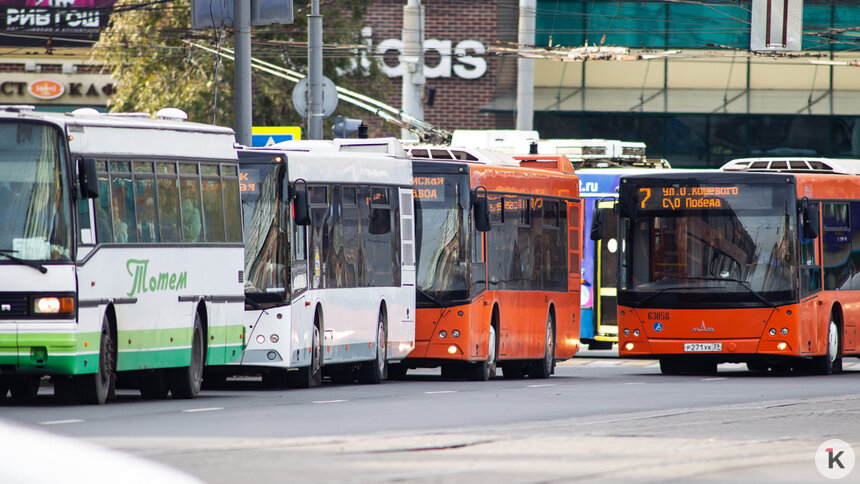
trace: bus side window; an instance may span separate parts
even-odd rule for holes
[[[202,179],[201,182],[201,189],[203,201],[203,210],[204,232],[207,242],[226,242],[226,229],[224,221],[224,208],[222,196],[223,193],[218,164],[201,164],[200,167]]]
[[[107,173],[107,161],[101,160],[97,162],[99,193],[98,198],[94,201],[96,210],[96,217],[97,235],[99,243],[110,243],[114,240],[113,235],[112,220],[110,215],[111,211],[110,202],[111,202],[109,176]]]
[[[203,240],[200,183],[197,172],[197,165],[192,163],[180,164],[179,168],[180,176],[180,190],[181,212],[183,231],[183,241],[188,242],[202,242]]]
[[[235,166],[228,166],[222,165],[222,178],[224,213],[226,228],[226,242],[243,242],[241,215],[241,206],[238,176],[238,172]]]
[[[150,178],[135,178],[135,201],[137,216],[137,237],[140,242],[155,242],[159,240],[158,229],[156,222],[154,190],[154,179]]]
[[[180,205],[179,196],[179,184],[177,176],[176,164],[172,162],[160,162],[156,164],[156,172],[157,180],[156,184],[158,216],[160,237],[161,242],[178,242],[181,240],[180,231],[180,220],[179,209]]]
[[[110,161],[111,181],[113,233],[115,242],[119,243],[136,242],[137,238],[134,200],[130,164],[126,161]]]

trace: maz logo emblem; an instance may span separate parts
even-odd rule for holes
[[[12,307],[11,304],[4,304],[0,305],[0,311],[4,312],[8,312],[12,311]]]
[[[692,332],[715,332],[714,328],[710,328],[706,327],[704,321],[702,321],[700,327],[696,327],[692,328]]]

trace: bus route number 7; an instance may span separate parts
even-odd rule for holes
[[[644,209],[646,201],[650,198],[651,193],[651,189],[649,188],[640,188],[639,190],[640,192],[644,192],[644,198],[642,198],[640,208]]]

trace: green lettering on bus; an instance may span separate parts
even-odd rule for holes
[[[126,294],[130,297],[142,293],[184,289],[187,285],[187,272],[175,273],[171,273],[163,272],[151,278],[147,276],[148,266],[150,261],[146,259],[141,260],[129,259],[126,264],[126,268],[129,275],[132,276],[132,286],[131,291]]]

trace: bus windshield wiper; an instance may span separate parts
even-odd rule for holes
[[[640,300],[636,302],[636,306],[640,306],[645,303],[667,291],[671,290],[684,289],[687,287],[683,286],[670,286],[661,289],[653,293],[646,296]]]
[[[1,255],[11,261],[19,264],[31,267],[36,269],[43,274],[47,272],[47,268],[39,262],[37,261],[23,259],[16,256],[10,254],[18,252],[17,250],[5,249],[0,249],[0,255]]]
[[[434,304],[439,307],[443,307],[443,302],[435,297],[429,294],[423,290],[418,288],[416,288],[416,292],[427,299]]]
[[[702,280],[706,281],[729,282],[733,282],[737,283],[746,289],[767,306],[772,307],[776,306],[774,303],[768,300],[750,287],[748,282],[742,280],[731,278],[703,277],[679,277],[678,280]]]

